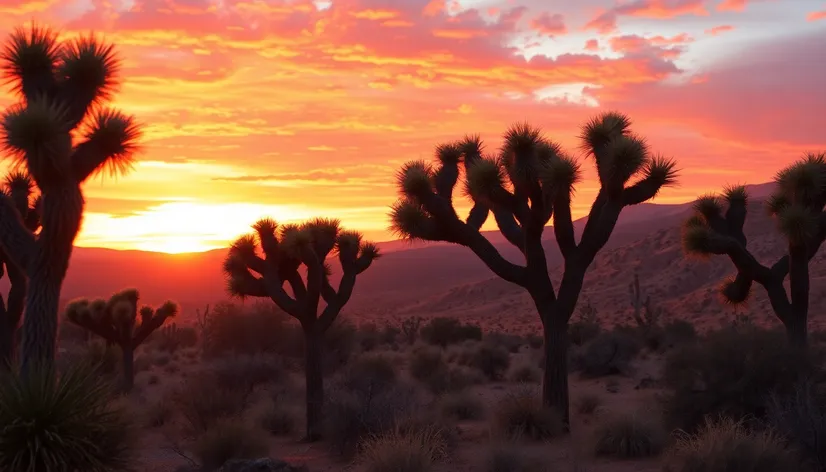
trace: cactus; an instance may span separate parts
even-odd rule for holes
[[[10,195],[0,195],[0,242],[8,262],[23,270],[28,280],[22,336],[22,372],[25,376],[31,365],[38,364],[47,369],[54,365],[60,290],[68,268],[74,241],[80,228],[84,206],[81,184],[98,172],[120,173],[130,169],[139,129],[132,117],[105,107],[115,91],[120,63],[111,45],[106,45],[90,34],[62,42],[51,29],[35,26],[14,30],[0,54],[0,65],[19,102],[5,111],[0,120],[2,127],[2,146],[12,157],[14,167],[25,169],[41,192],[41,230],[36,233],[27,228]]]
[[[0,249],[0,277],[7,275],[9,282],[9,292],[5,303],[0,296],[0,369],[11,367],[14,363],[17,349],[18,332],[24,309],[27,284],[27,279],[23,270],[11,262],[1,247]],[[0,192],[12,202],[19,218],[30,232],[35,232],[39,229],[40,223],[39,213],[40,199],[37,195],[34,183],[26,173],[16,171],[8,174]]]
[[[139,307],[139,294],[137,290],[127,289],[112,295],[109,300],[98,299],[91,301],[87,299],[74,300],[67,305],[66,316],[69,321],[104,339],[110,345],[116,345],[121,348],[123,357],[123,377],[125,391],[130,391],[134,384],[134,352],[152,333],[163,325],[165,321],[177,315],[179,306],[169,301],[157,309],[147,306]]]
[[[377,247],[372,243],[363,241],[359,232],[341,230],[338,219],[314,219],[300,225],[293,224],[278,226],[275,221],[264,217],[253,226],[255,233],[241,237],[232,244],[224,264],[224,271],[228,278],[228,291],[235,297],[269,297],[275,304],[300,323],[304,334],[305,347],[306,407],[306,440],[316,440],[319,436],[324,393],[323,388],[321,349],[322,336],[333,323],[352,294],[357,276],[366,270],[380,255]],[[342,270],[342,276],[337,290],[331,285],[326,259],[333,253],[337,254]],[[319,303],[322,298],[326,305],[319,313]],[[306,270],[306,276],[302,277],[302,265]],[[284,287],[289,286],[290,294]]]
[[[712,255],[727,255],[736,269],[736,275],[725,282],[720,288],[723,301],[737,306],[747,302],[755,282],[766,290],[775,316],[783,323],[791,343],[803,347],[807,345],[807,329],[810,281],[808,264],[818,251],[826,236],[826,153],[807,155],[802,159],[780,171],[775,178],[776,189],[766,202],[767,211],[773,216],[786,243],[786,254],[769,267],[760,263],[747,248],[747,239],[743,230],[748,208],[748,195],[744,186],[727,187],[721,195],[712,194],[699,197],[694,206],[694,214],[683,224],[683,246],[686,253],[706,257]],[[789,277],[789,292],[785,289],[784,280]]]
[[[200,341],[202,354],[209,350],[211,343],[211,335],[212,337],[210,318],[210,305],[207,304],[203,312],[199,309],[196,309],[196,324],[198,331],[198,337]]]
[[[583,126],[582,146],[595,161],[600,187],[579,242],[575,238],[571,207],[572,194],[581,178],[580,163],[566,154],[559,145],[544,137],[540,130],[527,124],[514,125],[505,134],[500,156],[484,156],[482,142],[478,137],[467,137],[461,141],[439,145],[436,149],[437,165],[417,160],[405,164],[397,175],[401,197],[391,209],[392,228],[403,238],[454,243],[469,248],[490,270],[503,279],[524,288],[532,297],[543,326],[546,362],[543,383],[543,403],[561,412],[567,426],[569,422],[567,367],[568,323],[575,309],[587,269],[609,238],[623,208],[650,200],[665,186],[676,182],[675,162],[651,154],[645,141],[630,132],[630,121],[624,114],[603,113]],[[552,218],[556,241],[565,260],[561,285],[556,293],[548,272],[546,256],[542,243],[542,233]],[[523,254],[525,266],[509,261],[479,232],[491,213],[502,235]],[[460,165],[464,167],[466,192],[473,204],[466,218],[460,218],[454,205],[454,189],[460,178]]]
[[[633,309],[633,317],[640,329],[649,330],[659,326],[663,311],[660,307],[653,306],[650,295],[644,295],[641,289],[639,281],[639,275],[635,273],[633,282],[629,283],[629,292],[631,305]]]
[[[420,329],[422,321],[423,321],[421,317],[417,316],[412,316],[414,317],[409,317],[402,321],[401,326],[401,331],[403,339],[409,344],[414,344],[419,334]]]

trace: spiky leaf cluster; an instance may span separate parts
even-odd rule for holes
[[[787,237],[791,244],[803,245],[817,235],[826,202],[826,153],[816,154],[812,153],[807,155],[799,161],[781,170],[775,177],[776,190],[770,197],[768,203],[768,210],[776,219],[779,231]]]
[[[91,300],[87,299],[78,299],[70,302],[66,308],[66,317],[70,321],[113,343],[127,347],[134,348],[141,344],[151,333],[162,326],[166,320],[175,317],[180,309],[175,303],[168,301],[156,309],[148,306],[139,306],[139,292],[134,289],[126,289],[112,295],[108,300],[100,299]]]
[[[104,106],[117,88],[120,63],[113,46],[92,35],[62,41],[52,29],[36,25],[29,28],[19,28],[12,33],[0,54],[0,65],[6,81],[21,101],[4,112],[0,120],[4,150],[14,159],[14,165],[27,170],[39,187],[45,191],[51,186],[70,181],[82,182],[91,175],[103,170],[120,173],[130,169],[140,130],[133,117]]]
[[[317,317],[317,305],[320,297],[328,304],[325,310],[329,317],[334,317],[349,298],[356,276],[366,270],[381,255],[376,244],[363,240],[361,233],[342,229],[337,219],[317,218],[298,224],[279,225],[273,219],[263,218],[253,225],[254,232],[240,237],[231,245],[223,266],[229,293],[238,297],[269,297],[288,313],[305,323]],[[330,270],[326,260],[331,257],[337,257],[343,272],[341,284],[338,290],[333,289],[328,280]],[[421,182],[412,184],[414,189]],[[289,288],[291,295],[286,292],[285,287]]]

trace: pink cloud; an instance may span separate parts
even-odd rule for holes
[[[559,14],[551,14],[546,12],[530,20],[530,27],[534,30],[544,35],[551,36],[565,34],[567,31],[563,15]]]
[[[712,36],[716,36],[728,32],[732,31],[736,28],[731,25],[719,25],[721,26],[716,26],[709,29],[705,30],[705,34]]]
[[[668,19],[686,15],[692,15],[705,16],[709,14],[703,0],[637,0],[622,4],[611,9],[602,11],[586,24],[585,30],[592,29],[604,34],[616,31],[617,27],[617,21],[620,16],[630,16],[661,19]]]
[[[723,0],[717,5],[716,9],[719,11],[742,11],[746,8],[747,0]]]
[[[812,12],[807,15],[807,21],[811,22],[826,19],[826,10],[821,10],[823,11],[818,11]]]

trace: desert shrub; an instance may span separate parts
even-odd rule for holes
[[[435,463],[445,454],[446,445],[435,427],[411,432],[406,432],[396,429],[376,435],[372,435],[362,442],[360,449],[360,458],[366,472],[423,472],[430,471]]]
[[[517,353],[525,343],[525,339],[521,336],[509,333],[495,332],[491,332],[489,333],[485,333],[483,337],[484,342],[496,346],[501,346],[511,353]]]
[[[154,366],[163,367],[168,365],[172,360],[171,356],[168,354],[159,354],[151,356],[151,361]]]
[[[541,440],[554,437],[565,431],[561,415],[556,411],[543,406],[541,399],[535,389],[529,388],[522,388],[508,394],[497,405],[493,418],[492,431],[502,437],[513,439],[518,439],[522,438],[534,440]]]
[[[513,366],[508,374],[508,378],[511,382],[526,383],[536,383],[540,382],[542,378],[542,374],[541,370],[530,364],[526,363],[520,363],[520,364]]]
[[[427,322],[420,330],[421,337],[428,343],[445,347],[448,345],[459,343],[466,340],[474,340],[478,341],[482,339],[482,329],[477,325],[467,324],[461,323],[457,318],[443,317],[436,317]]]
[[[418,380],[424,380],[431,375],[434,371],[442,369],[446,367],[443,351],[439,348],[428,346],[419,346],[412,352],[409,364],[409,370],[411,375]]]
[[[352,360],[347,366],[342,374],[341,383],[343,387],[349,390],[363,394],[376,393],[395,385],[397,378],[396,366],[394,364],[392,359],[387,355],[375,353],[368,353],[360,356]]]
[[[797,472],[802,470],[800,461],[796,453],[787,447],[783,438],[770,430],[756,430],[748,428],[741,422],[728,418],[713,420],[707,418],[696,434],[681,437],[669,453],[664,471],[671,472]]]
[[[806,382],[798,385],[793,393],[783,396],[773,395],[769,402],[768,409],[768,416],[769,424],[789,441],[817,471],[826,471],[826,399],[821,395],[817,395],[816,388],[813,384]]]
[[[120,372],[122,364],[122,357],[121,350],[117,345],[108,346],[105,341],[96,340],[88,344],[86,350],[84,357],[80,359],[81,363],[94,366],[97,371],[102,375],[112,377],[118,376]]]
[[[151,334],[148,342],[158,350],[168,352],[176,352],[179,350],[196,346],[198,342],[197,330],[193,327],[187,326],[178,326],[175,322],[162,327]]]
[[[416,390],[408,385],[397,384],[390,388],[365,395],[354,392],[340,385],[334,385],[328,392],[324,407],[324,435],[333,451],[344,456],[349,456],[356,452],[357,447],[361,440],[369,435],[380,434],[391,429],[401,420],[418,412],[419,400]]]
[[[698,335],[696,329],[693,324],[685,320],[674,320],[667,323],[663,326],[663,335],[665,347],[672,348],[687,343],[696,339]]]
[[[145,417],[146,425],[153,428],[157,428],[166,425],[172,418],[174,413],[171,403],[165,398],[161,398],[161,399],[147,407],[144,413]]]
[[[544,345],[544,337],[534,334],[530,334],[526,336],[526,341],[528,345],[532,349],[541,349]]]
[[[200,464],[203,470],[216,470],[229,461],[235,459],[255,459],[268,455],[268,445],[265,437],[257,430],[248,427],[237,421],[222,421],[199,436],[195,441],[192,452]]]
[[[359,326],[357,334],[358,338],[358,341],[362,351],[371,351],[378,347],[382,342],[381,337],[381,333],[378,327],[375,323],[364,323]]]
[[[339,318],[327,329],[323,335],[323,350],[324,354],[323,365],[326,372],[332,372],[347,364],[355,351],[358,344],[358,333],[355,325]],[[302,348],[301,355],[303,359],[303,335],[302,338]]]
[[[638,458],[655,456],[660,454],[665,446],[669,435],[655,416],[625,413],[608,419],[596,427],[595,436],[594,452],[599,456],[610,456],[622,458]]]
[[[586,344],[575,361],[584,376],[597,377],[627,373],[632,359],[640,351],[640,345],[634,335],[620,329],[602,333]]]
[[[296,430],[297,424],[297,420],[293,410],[280,404],[272,403],[264,410],[259,417],[259,425],[266,431],[275,436],[291,434]]]
[[[485,378],[479,370],[463,366],[446,365],[441,368],[434,371],[423,380],[424,386],[432,393],[438,395],[447,392],[454,392],[463,390],[473,385],[484,383]]]
[[[601,405],[602,401],[601,397],[595,394],[591,393],[582,394],[577,400],[576,405],[577,411],[581,414],[593,414],[597,409]]]
[[[202,372],[185,379],[177,389],[172,391],[169,398],[170,402],[183,418],[185,427],[192,432],[203,432],[208,430],[217,423],[227,418],[238,415],[244,411],[249,403],[251,392],[245,385],[238,388],[216,385],[213,376]]]
[[[479,396],[468,391],[459,391],[444,395],[439,401],[439,408],[443,417],[461,420],[477,420],[483,418],[485,414],[485,406]]]
[[[217,387],[229,390],[244,390],[251,391],[259,386],[283,381],[288,373],[279,359],[271,355],[234,355],[214,360],[207,364],[204,375],[212,378]]]
[[[705,415],[725,415],[737,420],[745,417],[762,418],[766,411],[767,399],[771,394],[785,395],[790,393],[798,382],[812,371],[812,361],[806,353],[789,345],[783,333],[752,328],[726,328],[710,333],[703,339],[676,349],[666,359],[663,381],[669,392],[664,399],[668,425],[691,431],[703,423]]]
[[[266,352],[279,353],[289,349],[300,353],[300,346],[297,346],[297,340],[301,338],[298,327],[290,322],[289,316],[279,310],[271,303],[256,303],[248,307],[244,307],[229,303],[219,303],[211,310],[207,329],[210,334],[210,342],[205,347],[206,356],[213,356],[231,353],[252,355]]]
[[[552,470],[548,464],[546,459],[534,453],[527,452],[519,444],[507,443],[501,443],[488,446],[481,469],[484,472],[549,472]]]
[[[578,346],[583,346],[598,336],[602,330],[600,325],[594,322],[578,321],[574,321],[569,324],[568,331],[568,339],[571,344]]]
[[[92,366],[78,365],[68,369],[59,376],[51,369],[37,369],[24,376],[7,373],[0,380],[0,464],[0,470],[7,471],[104,472],[129,470],[132,464],[134,441],[132,426],[128,420],[128,412],[113,402],[113,391],[110,384],[102,379]]]
[[[510,355],[507,349],[501,346],[493,345],[487,342],[479,343],[471,349],[469,358],[465,360],[466,365],[470,366],[479,370],[490,380],[497,381],[502,379],[510,364]]]

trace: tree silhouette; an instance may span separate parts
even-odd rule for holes
[[[112,295],[109,300],[98,299],[93,301],[86,299],[78,299],[67,304],[66,313],[67,319],[73,323],[106,340],[108,345],[118,345],[122,350],[124,386],[125,391],[131,391],[134,384],[134,352],[152,333],[163,325],[166,320],[177,315],[179,307],[170,300],[155,310],[149,306],[144,306],[138,309],[139,295],[138,290],[128,289]]]
[[[33,26],[27,29],[19,28],[8,39],[0,55],[0,62],[6,78],[20,102],[6,110],[2,117],[2,146],[13,158],[15,166],[26,170],[41,192],[41,231],[35,234],[24,223],[12,199],[7,195],[0,196],[0,241],[8,261],[24,271],[29,281],[23,325],[22,368],[24,375],[33,363],[49,367],[54,363],[59,296],[83,214],[84,201],[80,185],[97,172],[123,173],[131,167],[140,129],[132,117],[104,106],[115,91],[120,63],[112,47],[90,35],[66,41],[59,40],[57,34],[47,28]]]
[[[9,292],[5,302],[0,296],[0,369],[12,366],[16,357],[18,332],[24,308],[27,284],[26,276],[23,270],[10,262],[4,250],[0,247],[0,277],[7,275],[9,282]],[[10,199],[20,219],[29,231],[34,232],[40,227],[39,209],[41,200],[36,194],[34,182],[27,174],[17,171],[8,174],[0,191],[5,197]]]
[[[268,297],[280,308],[299,321],[304,334],[305,346],[306,414],[306,440],[317,440],[320,436],[320,417],[323,405],[322,336],[333,323],[352,294],[357,276],[366,270],[379,256],[378,248],[372,243],[363,241],[361,233],[341,229],[339,221],[334,219],[315,219],[300,225],[293,224],[278,226],[273,220],[265,218],[253,225],[256,234],[243,236],[233,243],[224,264],[224,271],[228,278],[228,292],[237,297]],[[325,261],[333,252],[337,254],[343,272],[337,290],[329,281],[329,269]],[[322,298],[326,305],[319,313],[319,306]],[[285,288],[285,284],[289,286],[290,294]]]
[[[778,229],[786,240],[786,254],[770,267],[761,264],[747,248],[747,238],[743,231],[748,209],[748,195],[744,186],[729,187],[720,195],[701,196],[694,204],[695,214],[684,223],[683,242],[686,253],[704,256],[727,255],[737,270],[736,275],[721,286],[722,299],[737,306],[748,301],[754,281],[765,288],[774,313],[785,326],[790,343],[800,346],[806,346],[810,286],[809,261],[816,255],[826,236],[826,153],[809,155],[780,171],[775,178],[776,189],[767,202],[767,210],[776,220]],[[783,283],[788,275],[790,288],[788,293]]]
[[[482,141],[477,137],[468,137],[461,141],[439,145],[436,150],[438,164],[434,166],[424,161],[408,162],[397,174],[401,197],[391,209],[392,228],[404,238],[449,242],[468,247],[499,277],[524,288],[531,295],[543,325],[545,365],[543,384],[543,404],[561,411],[567,425],[569,421],[569,403],[567,374],[568,324],[577,303],[587,268],[608,240],[624,207],[641,203],[654,197],[662,187],[676,182],[675,166],[671,160],[652,156],[645,142],[631,133],[629,118],[617,113],[604,113],[584,125],[581,138],[583,147],[595,161],[600,187],[579,242],[576,241],[571,212],[571,199],[576,185],[581,179],[580,164],[528,123],[515,125],[505,133],[503,147],[497,157],[483,156]],[[541,236],[551,217],[557,244],[564,258],[564,271],[559,290],[555,293],[548,269]],[[510,262],[479,232],[491,212],[502,235],[520,250],[526,262],[524,266]],[[465,221],[459,217],[454,206],[454,188],[460,179],[460,163],[465,169],[465,192],[474,203]]]

